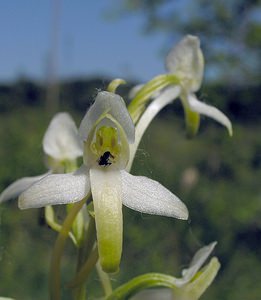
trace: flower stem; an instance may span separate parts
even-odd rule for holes
[[[98,251],[97,247],[95,247],[88,258],[85,262],[80,270],[76,275],[72,281],[68,284],[68,287],[73,288],[74,288],[82,284],[86,279],[96,264],[99,256],[98,255]]]
[[[79,248],[78,251],[78,259],[75,277],[81,269],[85,261],[89,256],[90,254],[96,239],[96,235],[95,222],[93,217],[90,217],[87,232],[84,232],[84,238],[83,242]],[[73,288],[73,292],[74,298],[76,300],[86,299],[86,290],[85,281],[82,281],[81,284],[80,284]]]
[[[102,286],[106,297],[108,297],[112,292],[112,288],[109,276],[108,275],[108,274],[103,271],[99,262],[99,260],[96,265],[96,269],[100,279],[101,283]]]
[[[174,289],[176,288],[175,283],[175,278],[171,276],[163,274],[157,273],[149,273],[142,275],[138,276],[126,283],[114,290],[106,299],[107,300],[115,300],[128,299],[133,295],[144,289],[154,287],[166,287]]]
[[[53,300],[60,300],[61,298],[61,284],[60,271],[61,259],[65,244],[66,241],[68,237],[72,224],[78,213],[86,201],[86,200],[89,196],[89,195],[79,202],[75,203],[73,207],[68,214],[63,224],[55,243],[53,252],[51,260],[50,275],[50,299]]]
[[[82,245],[79,250],[78,262],[77,267],[77,272],[81,267],[82,265],[86,260],[89,256],[94,245],[96,238],[96,234],[95,219],[92,217],[90,217],[90,218],[86,235],[82,244]]]
[[[47,206],[43,209],[45,209],[45,219],[47,224],[55,231],[60,232],[62,227],[59,223],[57,223],[55,219],[55,215],[54,210],[52,206]],[[69,236],[75,245],[78,246],[77,241],[72,232],[69,232]]]

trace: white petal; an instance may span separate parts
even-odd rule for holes
[[[93,199],[98,246],[100,262],[104,271],[109,272],[116,272],[118,269],[121,257],[122,247],[122,233],[123,229],[122,218],[122,191],[120,171],[114,171],[98,169],[91,169],[90,172],[91,188]]]
[[[121,171],[122,180],[123,198],[123,204],[130,208],[140,212],[151,214],[173,217],[184,220],[188,218],[188,212],[186,207],[180,199],[159,183],[146,177],[140,176],[133,176],[125,171]]]
[[[210,117],[223,125],[227,128],[230,135],[232,135],[232,125],[230,121],[221,111],[214,107],[206,104],[198,100],[194,94],[190,94],[188,95],[188,99],[189,105],[191,110],[200,114]]]
[[[181,40],[178,44],[173,47],[169,53],[166,58],[166,68],[170,73],[174,73],[182,78],[186,79],[186,88],[191,91],[194,92],[198,90],[201,84],[203,76],[204,66],[204,60],[202,52],[200,48],[200,42],[198,38],[192,35],[188,35]]]
[[[83,147],[78,135],[78,131],[74,122],[70,115],[67,113],[58,113],[53,117],[47,130],[44,136],[43,143],[43,148],[45,153],[53,158],[60,160],[67,159],[74,159],[82,155],[83,151]]]
[[[205,262],[213,250],[217,243],[218,242],[212,242],[212,243],[208,245],[203,247],[197,251],[192,260],[188,269],[184,269],[182,272],[182,276],[184,276],[180,279],[177,279],[177,283],[176,281],[177,286],[180,286],[185,284],[189,282],[199,270]]]
[[[126,135],[129,142],[132,143],[134,142],[135,130],[133,122],[129,114],[124,101],[120,96],[110,92],[102,91],[104,92],[99,92],[95,100],[94,104],[90,107],[82,121],[79,130],[81,138],[85,141],[88,137],[91,131],[98,121],[100,120],[108,114],[112,116],[119,123],[123,129]]]
[[[52,174],[47,176],[33,185],[23,193],[20,195],[18,204],[20,209],[43,207],[48,205],[65,204],[70,203],[77,202],[81,200],[89,193],[90,189],[90,184],[88,170],[85,166],[83,166],[73,173],[63,174]]]
[[[127,168],[127,170],[130,170],[138,147],[141,139],[144,133],[149,125],[153,119],[165,106],[173,101],[177,98],[180,93],[180,87],[176,86],[174,87],[170,87],[168,88],[158,95],[155,98],[151,103],[146,109],[142,115],[136,126],[135,133],[135,141],[134,143],[130,145],[130,156]]]
[[[0,195],[0,203],[8,200],[12,198],[16,198],[18,196],[27,189],[33,184],[49,174],[51,174],[49,172],[38,176],[31,177],[27,177],[19,179],[14,182],[5,189]]]

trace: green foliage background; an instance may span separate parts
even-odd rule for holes
[[[188,222],[162,217],[145,215],[124,208],[124,248],[120,274],[113,276],[113,285],[117,286],[136,275],[147,272],[163,272],[179,277],[181,269],[187,266],[192,256],[198,248],[215,240],[219,241],[214,254],[220,259],[222,267],[217,278],[202,299],[219,299],[256,300],[260,299],[261,289],[257,279],[261,277],[261,188],[260,184],[261,172],[260,105],[257,99],[259,89],[255,87],[239,88],[217,85],[204,87],[199,97],[223,109],[232,119],[234,127],[234,136],[230,139],[225,129],[211,120],[202,119],[199,135],[191,140],[186,139],[182,111],[178,101],[166,108],[152,124],[146,133],[139,149],[132,173],[147,176],[159,181],[182,199],[188,207],[191,216]],[[19,300],[28,299],[48,299],[48,271],[50,257],[56,234],[41,222],[41,210],[20,211],[17,207],[17,202],[14,200],[0,205],[0,295],[12,297]],[[0,186],[1,190],[16,179],[26,176],[38,175],[46,171],[43,161],[42,136],[52,116],[45,105],[45,88],[36,83],[22,80],[12,85],[0,86],[0,158],[1,162],[0,175]],[[61,84],[60,110],[70,110],[78,124],[90,104],[93,100],[98,88],[105,88],[107,80],[94,79],[69,82]],[[73,274],[75,264],[74,257],[75,251],[68,242],[63,261],[63,281],[68,281]],[[101,295],[97,274],[93,274],[89,285],[92,297]],[[63,299],[71,299],[70,294],[65,285]],[[186,182],[186,174],[192,174],[194,178],[190,184]],[[119,91],[125,96],[128,87]]]

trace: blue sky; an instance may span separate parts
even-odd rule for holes
[[[106,75],[128,79],[149,80],[154,76],[164,71],[164,61],[160,54],[160,50],[167,38],[159,35],[146,36],[142,34],[143,17],[139,15],[112,21],[107,20],[103,15],[112,7],[113,1],[103,0],[96,1],[76,0],[60,0],[60,12],[57,49],[57,73],[59,77],[68,78],[77,76]],[[2,0],[0,7],[0,30],[1,36],[0,59],[0,81],[9,81],[22,76],[43,80],[47,78],[48,60],[51,48],[53,5],[52,0],[39,1],[31,0]]]

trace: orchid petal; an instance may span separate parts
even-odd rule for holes
[[[101,266],[105,272],[109,272],[109,273],[118,271],[122,249],[122,234],[123,230],[122,211],[122,192],[120,171],[101,170],[97,169],[91,169],[90,172],[91,188],[94,206],[97,235],[98,249]]]
[[[90,190],[90,183],[88,175],[88,169],[84,166],[73,173],[61,174],[52,174],[45,177],[41,180],[37,182],[24,192],[20,195],[18,205],[20,209],[34,208],[43,207],[49,205],[64,204],[77,202],[83,199],[87,195]]]
[[[175,74],[185,80],[184,85],[187,90],[194,92],[198,90],[201,84],[203,76],[204,66],[204,60],[202,52],[200,48],[200,42],[198,38],[192,35],[188,35],[181,40],[178,44],[173,47],[169,53],[166,58],[166,69],[171,73]]]
[[[159,183],[146,177],[140,176],[134,176],[130,174],[123,170],[121,172],[122,182],[123,198],[122,200],[124,205],[134,210],[144,213],[173,217],[186,220],[188,217],[188,212],[186,207],[180,199]]]
[[[106,114],[111,115],[121,126],[125,132],[127,138],[130,143],[133,143],[134,141],[135,130],[134,125],[126,107],[125,103],[122,98],[118,95],[109,92],[103,91],[104,92],[99,92],[95,100],[94,104],[90,107],[82,121],[80,125],[79,132],[82,139],[86,141],[90,133],[94,126],[97,122],[102,116],[106,117]]]
[[[27,189],[33,184],[49,174],[51,173],[49,172],[38,176],[30,177],[25,177],[17,180],[7,187],[0,195],[0,203],[8,200],[12,198],[16,198],[18,196]]]
[[[210,117],[223,125],[227,128],[230,136],[233,134],[232,125],[230,121],[221,111],[214,107],[206,104],[198,100],[194,94],[190,94],[188,95],[188,99],[189,105],[191,110],[200,114]]]
[[[184,269],[182,272],[182,278],[176,280],[178,281],[176,283],[178,287],[186,284],[192,279],[202,266],[205,262],[213,250],[217,243],[218,242],[212,242],[212,243],[208,245],[203,247],[196,252],[190,264],[188,269]]]
[[[59,113],[54,116],[44,136],[43,143],[43,148],[45,153],[53,158],[60,160],[67,159],[74,159],[82,155],[83,151],[83,147],[78,135],[78,131],[74,122],[70,115],[67,113]]]

